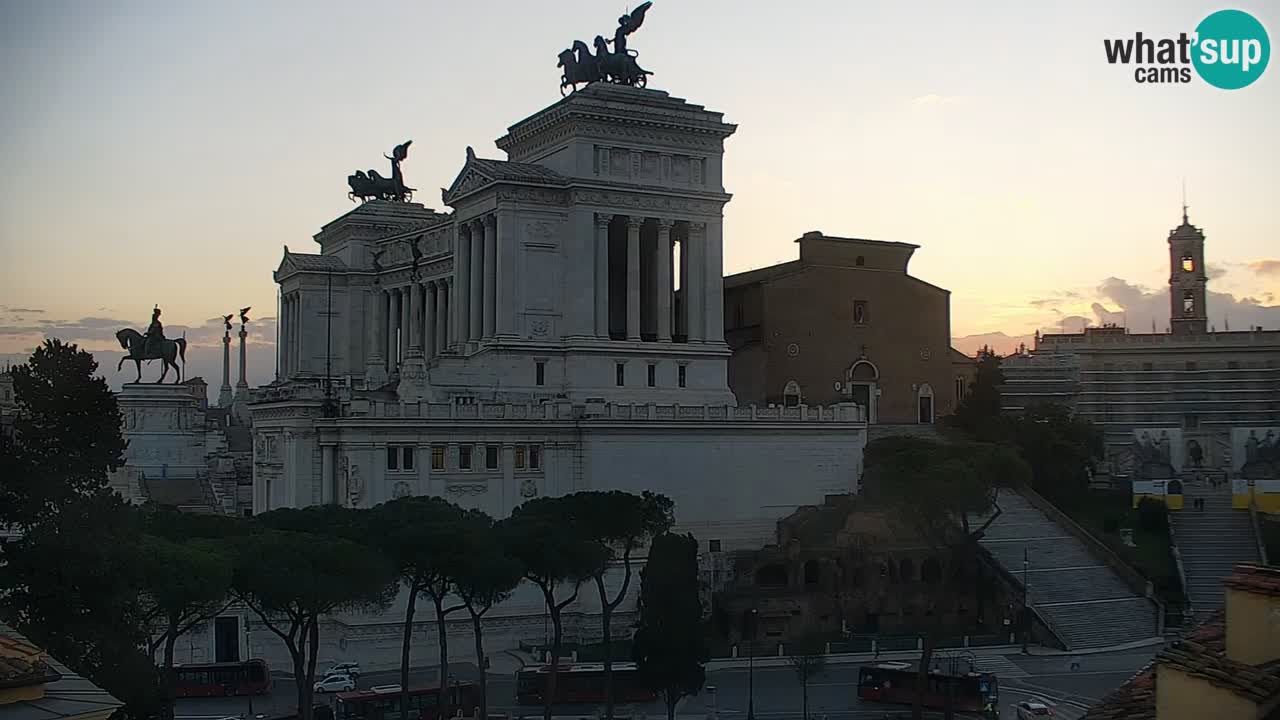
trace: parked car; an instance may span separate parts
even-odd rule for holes
[[[1017,720],[1046,720],[1054,715],[1053,709],[1038,701],[1031,700],[1020,702],[1016,707],[1016,714]]]
[[[356,662],[340,662],[333,665],[325,674],[330,675],[339,673],[348,675],[357,679],[360,675],[360,665]]]
[[[356,686],[355,680],[351,676],[340,673],[335,673],[327,676],[321,680],[316,682],[313,688],[314,692],[318,693],[335,692],[349,692],[355,690]]]

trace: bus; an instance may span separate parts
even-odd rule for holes
[[[995,674],[982,672],[964,672],[953,675],[935,669],[927,675],[923,704],[925,708],[946,709],[949,695],[952,709],[957,712],[989,714],[999,707],[998,684]],[[917,669],[915,664],[904,662],[885,662],[879,664],[862,666],[859,671],[857,696],[863,700],[911,705],[916,695]]]
[[[253,659],[242,662],[233,662],[179,665],[174,668],[176,697],[217,697],[241,695],[265,694],[271,689],[271,678],[267,664],[262,659]]]
[[[600,663],[561,664],[557,670],[554,704],[605,703],[605,680],[604,665]],[[641,684],[637,664],[628,662],[613,663],[613,696],[616,703],[647,703],[657,700],[657,693]],[[549,678],[550,664],[519,670],[516,679],[516,700],[520,705],[541,705],[545,704],[546,686]]]
[[[460,713],[465,716],[473,716],[479,706],[480,694],[477,686],[470,682],[456,682],[447,687],[444,708],[438,707],[440,691],[439,687],[421,688],[410,688],[409,693],[409,711],[407,719],[401,714],[401,690],[399,685],[380,686],[369,690],[336,694],[335,720],[431,720],[455,717]]]

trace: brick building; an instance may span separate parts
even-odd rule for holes
[[[725,277],[724,284],[725,338],[733,354],[729,362],[729,383],[740,405],[823,405],[851,401],[868,408],[871,424],[929,424],[938,417],[953,412],[972,370],[965,357],[950,348],[949,291],[908,275],[908,263],[918,246],[904,243],[833,237],[814,230],[798,239],[800,259]]]

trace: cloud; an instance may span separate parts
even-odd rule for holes
[[[988,347],[998,354],[1007,355],[1017,351],[1020,345],[1033,346],[1034,338],[1032,334],[1011,336],[1001,332],[993,332],[957,337],[952,339],[952,347],[966,355],[973,356],[983,347]]]
[[[4,306],[0,306],[0,312],[4,312],[12,314],[41,314],[45,312],[43,309],[24,308]]]
[[[1089,293],[1088,310],[1091,316],[1079,313],[1085,307],[1080,303],[1055,303],[1052,298],[1067,297],[1068,293],[1051,293],[1048,299],[1035,299],[1028,302],[1031,306],[1048,314],[1039,325],[1044,332],[1079,332],[1085,327],[1114,324],[1130,328],[1135,332],[1168,331],[1171,308],[1168,288],[1152,288],[1117,277],[1108,277]],[[1268,291],[1253,295],[1240,297],[1227,293],[1208,291],[1206,299],[1210,330],[1242,330],[1257,326],[1273,329],[1280,328],[1280,306],[1275,293]]]
[[[962,99],[958,96],[950,96],[931,93],[916,97],[910,100],[910,104],[916,107],[933,107],[954,104]]]
[[[1247,267],[1259,276],[1280,276],[1280,260],[1270,259],[1260,260],[1248,263]]]

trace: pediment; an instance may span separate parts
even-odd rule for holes
[[[495,178],[477,168],[472,162],[468,161],[451,186],[443,194],[443,202],[450,205],[453,200],[495,182]]]

